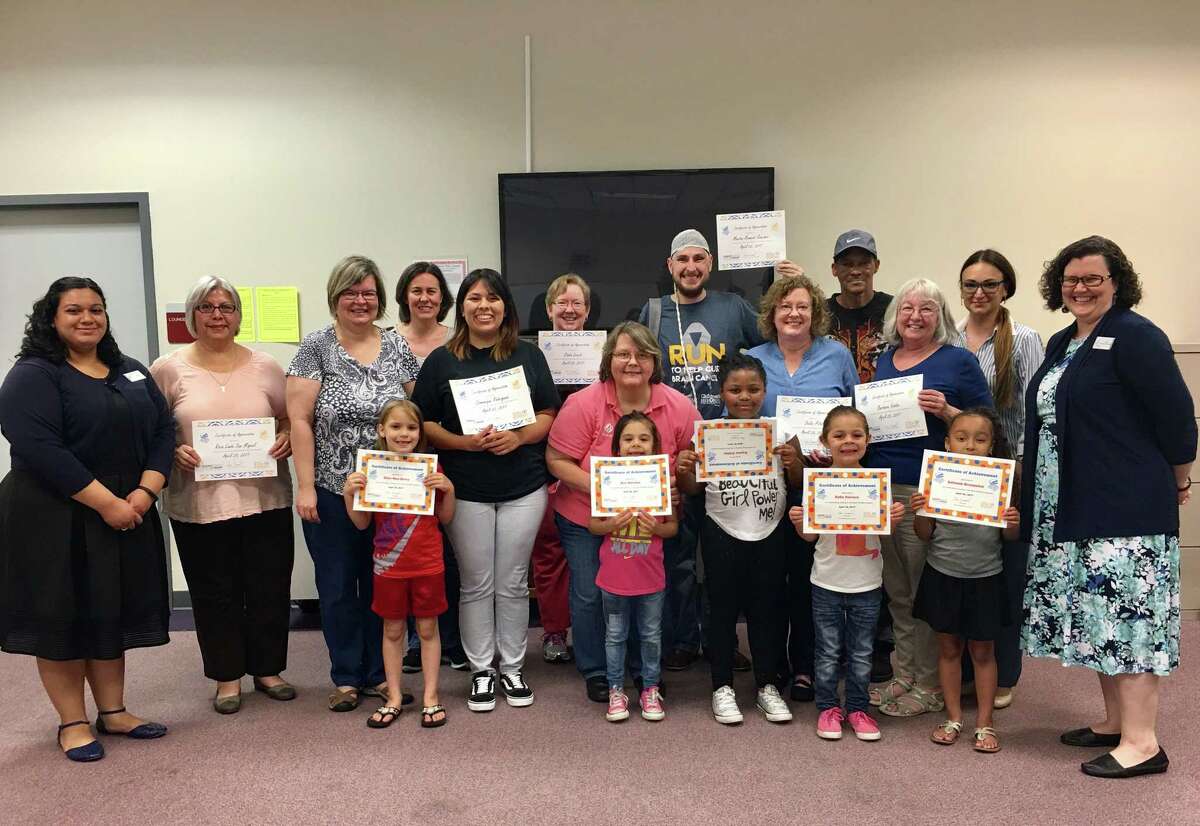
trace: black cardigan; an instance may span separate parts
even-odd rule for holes
[[[40,357],[21,358],[9,372],[0,388],[0,429],[11,444],[12,469],[30,473],[64,498],[74,495],[95,479],[92,458],[102,444],[124,436],[107,430],[104,419],[94,414],[105,402],[105,394],[118,392],[128,401],[134,420],[131,443],[125,446],[142,469],[158,471],[166,478],[170,475],[175,445],[175,424],[167,402],[143,364],[126,356],[105,381],[88,377],[65,362],[58,365]],[[117,496],[124,497],[130,491],[112,491]]]
[[[1078,349],[1059,382],[1056,397],[1056,427],[1059,445],[1059,498],[1053,540],[1061,542],[1111,537],[1177,534],[1179,522],[1174,466],[1194,461],[1197,448],[1197,430],[1192,399],[1181,374],[1167,336],[1149,320],[1130,310],[1115,308],[1108,312]],[[1051,337],[1044,361],[1027,387],[1023,476],[1027,481],[1021,493],[1022,539],[1031,539],[1038,438],[1037,391],[1045,375],[1063,356],[1076,328],[1074,324]]]

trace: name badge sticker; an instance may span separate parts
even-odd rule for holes
[[[1093,349],[1100,350],[1111,350],[1115,341],[1115,337],[1099,336],[1094,340]]]
[[[145,376],[140,371],[134,370],[124,374],[124,377],[131,382],[138,382],[144,380]]]

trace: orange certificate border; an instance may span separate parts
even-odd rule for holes
[[[1004,498],[994,517],[950,509],[926,507],[918,513],[928,516],[972,524],[977,524],[1004,528],[1003,513],[1011,500],[1015,463],[1011,460],[996,459],[991,457],[979,457],[962,454],[926,450],[923,456],[918,489],[928,498],[933,484],[934,466],[939,463],[971,467],[995,468],[1001,470],[1000,483]]]
[[[774,453],[775,441],[775,420],[768,418],[741,420],[722,420],[700,421],[696,423],[694,433],[697,457],[696,478],[701,482],[741,478],[772,478],[778,474]],[[705,430],[724,430],[726,429],[760,429],[766,431],[766,462],[761,470],[744,471],[708,471],[705,459]]]
[[[805,520],[804,531],[816,533],[843,533],[886,534],[890,532],[890,520],[891,494],[890,471],[886,469],[854,469],[806,468],[804,472],[804,498]],[[860,478],[872,479],[873,476],[879,485],[879,519],[877,523],[871,524],[837,523],[820,523],[815,520],[815,492],[817,479]]]
[[[591,457],[591,507],[593,516],[610,516],[620,514],[624,508],[605,507],[603,503],[600,468],[606,465],[626,465],[631,466],[656,465],[660,466],[660,495],[659,506],[647,512],[653,515],[667,515],[671,514],[670,463],[669,455],[661,454],[644,457],[605,457],[595,456]]]
[[[427,454],[401,454],[387,451],[364,450],[359,452],[358,463],[358,471],[367,474],[372,461],[379,460],[424,465],[428,474],[436,473],[437,457]],[[355,509],[368,509],[372,511],[407,513],[422,515],[433,515],[435,492],[432,488],[426,488],[424,501],[420,504],[405,504],[376,502],[365,498],[365,489],[356,495]]]

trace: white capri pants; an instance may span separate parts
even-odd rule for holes
[[[522,670],[527,647],[529,616],[528,574],[532,547],[547,504],[547,492],[544,486],[521,498],[505,502],[487,503],[457,500],[454,518],[447,528],[457,558],[461,582],[459,609],[461,642],[472,671],[489,670],[499,654],[499,672],[512,673]]]

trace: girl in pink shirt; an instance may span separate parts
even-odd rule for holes
[[[678,530],[677,516],[654,517],[644,512],[627,510],[614,517],[591,517],[589,527],[591,533],[604,536],[600,551],[600,565],[595,584],[600,588],[606,627],[605,642],[609,701],[606,719],[613,723],[628,719],[628,697],[624,694],[625,654],[632,617],[640,640],[643,686],[639,699],[642,717],[653,722],[665,717],[659,686],[665,574],[663,560],[663,539],[675,536]],[[620,417],[613,432],[612,453],[619,456],[643,456],[660,454],[661,439],[653,421],[643,413],[633,412]]]

